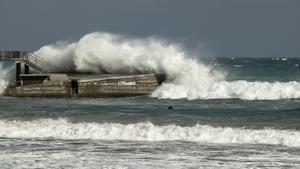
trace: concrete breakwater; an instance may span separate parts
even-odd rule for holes
[[[61,98],[84,97],[111,97],[134,96],[147,95],[154,91],[165,79],[165,75],[154,74],[132,75],[114,75],[102,77],[90,78],[81,78],[69,76],[62,74],[38,74],[36,75],[32,74],[28,75],[20,75],[20,80],[19,84],[13,85],[8,86],[4,93],[5,96],[20,97],[41,97],[39,98],[47,97],[45,98],[54,97]]]

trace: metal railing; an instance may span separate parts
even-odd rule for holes
[[[26,64],[37,71],[41,73],[46,73],[50,71],[50,68],[48,63],[47,65],[47,61],[40,57],[32,53],[30,53],[26,51],[0,51],[0,60],[10,60],[20,62],[22,62]]]
[[[0,59],[3,60],[7,60],[22,61],[28,59],[28,52],[24,51],[1,51],[0,54]]]
[[[48,63],[47,65],[47,61],[40,57],[32,53],[28,53],[28,57],[24,62],[28,64],[30,66],[34,68],[40,72],[41,73],[46,73],[50,71],[50,68]]]

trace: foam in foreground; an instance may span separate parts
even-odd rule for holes
[[[175,141],[173,140],[189,141],[205,143],[214,143],[229,144],[233,143],[242,144],[277,144],[287,146],[291,146],[300,147],[300,132],[292,130],[260,129],[254,129],[232,128],[228,127],[224,128],[198,124],[191,127],[183,127],[175,125],[156,126],[149,122],[130,124],[106,123],[102,124],[96,123],[70,123],[65,119],[54,120],[50,119],[39,119],[41,120],[27,121],[9,121],[1,120],[0,123],[2,129],[0,131],[0,137],[9,138],[45,138],[68,139],[86,139],[109,140],[119,140],[142,141]]]

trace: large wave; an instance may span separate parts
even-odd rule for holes
[[[156,38],[135,38],[114,34],[99,32],[95,32],[84,36],[77,42],[68,43],[64,42],[57,42],[56,44],[44,46],[34,53],[38,55],[42,56],[51,63],[54,71],[72,71],[102,73],[162,73],[167,75],[167,81],[152,94],[153,97],[162,98],[178,99],[182,98],[193,99],[237,98],[252,100],[256,99],[261,100],[287,99],[292,98],[300,98],[300,83],[296,82],[278,82],[272,83],[268,82],[226,81],[226,76],[207,65],[201,63],[198,56],[191,56],[186,53],[181,45]]]
[[[70,123],[65,119],[51,120],[53,119],[40,119],[33,121],[8,121],[0,120],[0,124],[1,128],[0,133],[0,137],[9,138],[45,138],[68,139],[86,139],[109,140],[120,140],[143,141],[173,141],[177,140],[198,142],[205,143],[229,144],[233,143],[242,144],[274,144],[300,147],[300,132],[291,130],[261,129],[255,129],[232,128],[228,127],[224,128],[198,124],[191,127],[185,127],[174,125],[157,126],[149,122],[130,124],[106,123],[102,124],[96,123]]]

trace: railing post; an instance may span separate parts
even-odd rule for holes
[[[29,67],[26,63],[24,68],[25,70],[25,74],[29,74]]]
[[[20,62],[16,62],[16,83],[19,87],[20,83],[20,82],[21,78],[20,80],[21,68],[21,63]]]

